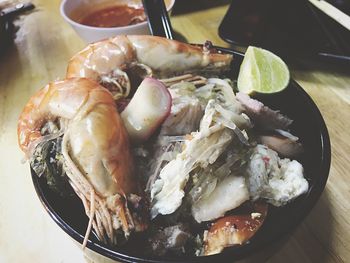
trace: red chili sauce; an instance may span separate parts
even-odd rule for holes
[[[143,8],[134,8],[127,5],[117,5],[108,7],[98,10],[92,12],[83,17],[79,22],[84,25],[98,27],[120,27],[135,24],[142,22],[146,19]]]

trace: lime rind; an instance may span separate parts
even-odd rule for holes
[[[254,92],[265,93],[272,93],[279,92],[286,88],[289,82],[290,76],[288,68],[281,58],[269,51],[256,47],[250,46],[247,50],[243,61],[241,65],[239,74],[237,82],[238,90],[245,93],[249,94]]]

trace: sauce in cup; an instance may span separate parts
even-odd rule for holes
[[[146,20],[146,18],[143,7],[136,8],[131,6],[125,5],[112,5],[114,6],[103,7],[105,8],[95,10],[80,18],[78,22],[85,25],[89,26],[98,27],[120,27],[135,24],[142,22]]]

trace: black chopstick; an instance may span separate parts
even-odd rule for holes
[[[148,20],[148,24],[150,31],[152,35],[157,36],[165,37],[169,39],[173,39],[173,32],[171,24],[166,7],[163,0],[142,0],[146,15]]]

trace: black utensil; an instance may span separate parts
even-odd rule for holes
[[[5,8],[4,9],[0,11],[0,17],[11,18],[12,18],[26,11],[28,11],[34,9],[35,6],[31,3],[27,2],[29,3],[24,3],[16,4],[16,5]]]
[[[169,39],[173,39],[173,32],[171,24],[166,7],[163,0],[142,0],[145,11],[148,21],[149,28],[152,35],[157,36],[165,37]]]
[[[11,44],[13,39],[13,35],[15,31],[15,28],[13,24],[13,20],[20,14],[24,13],[26,11],[34,9],[35,6],[31,3],[22,3],[6,8],[5,8],[0,11],[0,53],[4,52],[6,48],[7,47]]]

